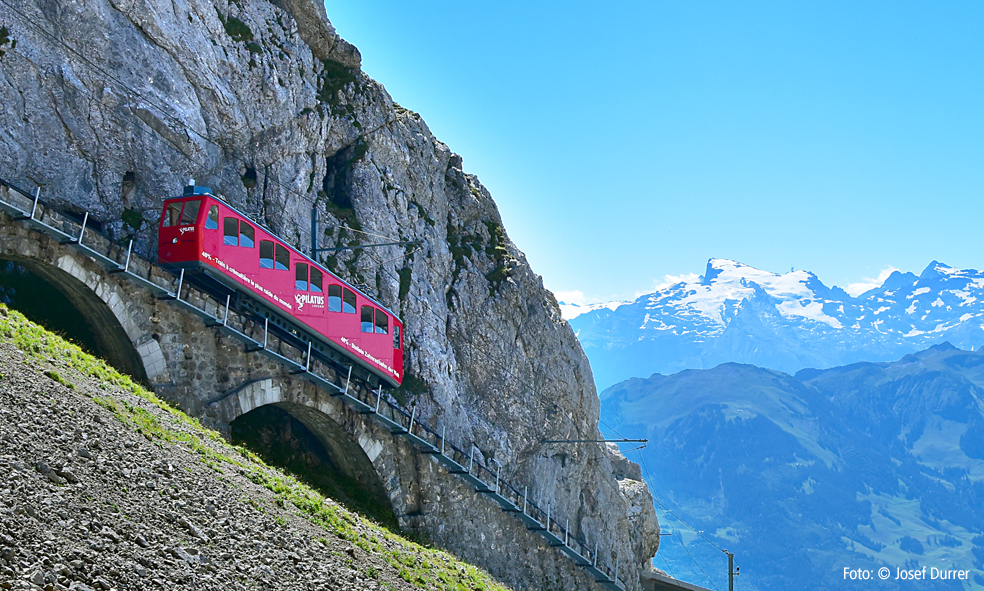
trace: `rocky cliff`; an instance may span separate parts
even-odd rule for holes
[[[25,187],[40,187],[42,195],[65,210],[90,213],[90,223],[119,238],[134,236],[144,253],[153,254],[159,205],[193,176],[303,249],[309,247],[312,204],[322,220],[321,245],[348,245],[393,239],[421,241],[417,245],[346,251],[322,260],[341,276],[367,288],[405,319],[409,384],[404,393],[425,419],[447,425],[449,439],[475,442],[487,463],[498,462],[508,480],[529,486],[531,494],[571,522],[572,529],[609,548],[622,564],[645,568],[658,547],[658,528],[650,495],[621,469],[616,479],[611,453],[594,445],[542,444],[543,439],[597,439],[598,401],[588,363],[554,299],[507,236],[493,200],[475,176],[464,173],[461,158],[435,139],[420,116],[397,105],[380,85],[359,71],[359,51],[338,37],[320,7],[305,1],[92,0],[69,4],[35,0],[3,0],[0,22],[10,32],[0,59],[0,175]],[[508,554],[463,547],[469,538],[420,525],[440,543],[486,562],[483,566],[509,580]],[[636,589],[639,581],[629,574],[627,584]]]

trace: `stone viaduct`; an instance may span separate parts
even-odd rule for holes
[[[0,259],[20,264],[66,296],[91,330],[103,353],[111,363],[149,385],[158,395],[227,435],[235,419],[265,405],[275,405],[302,423],[316,436],[341,472],[358,482],[368,495],[392,508],[400,527],[427,537],[517,589],[625,589],[617,564],[601,564],[585,541],[569,538],[560,518],[552,519],[517,487],[508,490],[466,445],[445,447],[433,430],[426,432],[388,401],[389,415],[380,410],[376,392],[354,383],[341,395],[347,377],[342,370],[305,360],[305,352],[271,336],[260,350],[264,325],[224,311],[223,304],[186,285],[181,286],[177,277],[84,226],[86,221],[63,215],[0,182]]]

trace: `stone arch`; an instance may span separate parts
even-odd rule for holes
[[[165,358],[159,343],[140,328],[140,317],[128,304],[130,299],[116,277],[109,276],[105,271],[84,257],[49,239],[38,240],[26,235],[24,229],[6,225],[0,233],[0,260],[11,261],[22,266],[60,292],[80,314],[98,344],[102,354],[116,367],[140,381],[150,384],[169,380]]]
[[[401,518],[401,488],[393,462],[386,462],[386,444],[362,418],[338,400],[315,389],[312,385],[285,378],[267,378],[249,382],[212,405],[212,409],[222,423],[229,425],[238,418],[263,406],[276,406],[304,425],[319,441],[332,459],[339,471],[356,482],[373,498],[387,505],[397,519]]]

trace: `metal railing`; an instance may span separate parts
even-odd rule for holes
[[[204,318],[207,324],[243,341],[247,352],[260,352],[342,399],[359,413],[369,415],[393,434],[405,438],[421,453],[434,456],[447,470],[468,482],[477,493],[489,496],[505,511],[514,514],[530,530],[539,533],[551,546],[556,547],[603,585],[613,590],[624,590],[618,579],[618,559],[613,565],[601,559],[597,542],[591,547],[585,537],[576,535],[570,528],[569,521],[560,522],[549,506],[544,507],[530,498],[527,486],[520,489],[501,477],[502,466],[497,461],[494,471],[485,456],[474,443],[466,445],[468,451],[446,439],[446,429],[425,424],[416,413],[416,406],[408,410],[381,388],[374,391],[352,381],[352,366],[348,367],[344,384],[336,384],[324,376],[330,374],[340,375],[330,359],[320,356],[309,339],[305,345],[271,331],[269,317],[262,321],[230,310],[229,296],[224,301],[185,282],[183,270],[176,274],[134,251],[132,239],[125,247],[90,227],[88,211],[79,222],[56,210],[40,198],[40,189],[29,193],[0,178],[0,207],[10,215],[12,220],[26,222],[87,254],[114,273],[119,273],[161,296]],[[292,328],[300,335],[310,330],[298,325]]]

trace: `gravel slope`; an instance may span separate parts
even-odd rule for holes
[[[320,496],[246,452],[234,447],[95,359],[0,305],[0,589],[321,589],[336,590],[389,589],[505,590],[486,574],[451,557],[406,540]]]

